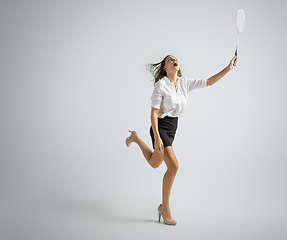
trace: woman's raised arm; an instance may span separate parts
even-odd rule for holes
[[[212,85],[218,81],[224,76],[232,69],[237,65],[237,58],[235,55],[232,60],[230,62],[227,67],[226,67],[221,71],[218,73],[207,79],[207,86],[211,86]]]

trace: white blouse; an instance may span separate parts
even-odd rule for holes
[[[158,117],[163,118],[166,116],[174,117],[178,117],[183,111],[186,105],[188,97],[188,92],[195,89],[206,87],[207,83],[206,79],[191,79],[179,77],[175,88],[174,83],[170,81],[167,77],[164,77],[158,81],[155,85],[154,90],[151,97],[151,107],[154,108],[159,109]]]

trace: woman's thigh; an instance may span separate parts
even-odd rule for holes
[[[152,167],[155,168],[159,167],[163,161],[163,159],[160,153],[156,151],[154,151],[151,157],[149,162]]]
[[[177,170],[179,166],[178,162],[173,149],[172,146],[169,146],[164,148],[164,154],[161,154],[162,157],[166,164],[167,168],[173,169]]]
[[[156,151],[154,151],[151,157],[149,162],[152,167],[155,168],[159,167],[164,160],[166,165],[166,167],[172,169],[177,170],[179,166],[178,163],[177,159],[173,150],[172,146],[169,146],[164,148],[164,153],[162,154]]]

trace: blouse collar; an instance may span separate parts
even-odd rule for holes
[[[165,83],[174,84],[167,78],[169,77],[165,76],[161,79],[163,79],[167,82]],[[178,80],[177,83],[180,81],[181,77],[178,76]]]

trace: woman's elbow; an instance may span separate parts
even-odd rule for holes
[[[159,109],[155,108],[151,108],[151,118],[155,116],[157,117],[158,115]]]
[[[152,106],[151,110],[151,114],[158,114],[159,110],[160,109],[154,108]]]

